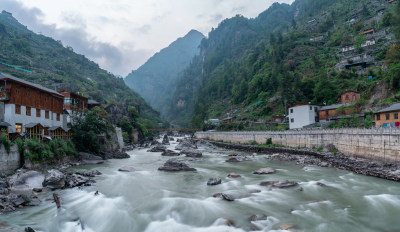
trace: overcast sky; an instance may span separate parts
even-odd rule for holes
[[[156,52],[167,46],[178,38],[183,36],[194,28],[207,36],[212,27],[216,27],[223,19],[232,17],[237,14],[253,18],[266,9],[274,2],[290,3],[294,0],[0,0],[0,10],[5,10],[13,13],[14,17],[36,33],[40,32],[57,40],[61,40],[64,44],[72,47],[75,52],[82,54],[96,62],[103,68],[115,74],[124,76],[141,65]]]

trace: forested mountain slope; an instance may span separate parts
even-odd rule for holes
[[[85,56],[74,53],[72,47],[64,47],[61,42],[45,36],[36,34],[28,29],[17,21],[10,13],[3,11],[0,15],[0,63],[0,72],[4,72],[29,81],[57,90],[64,89],[80,93],[105,105],[114,102],[125,104],[126,107],[135,106],[140,110],[141,117],[150,120],[154,123],[160,122],[159,113],[153,109],[136,93],[126,86],[123,80],[102,69],[95,63],[89,60]],[[33,72],[22,71],[6,65],[7,64]]]
[[[329,104],[336,103],[338,94],[345,90],[352,89],[361,92],[363,98],[357,103],[359,107],[367,109],[377,105],[388,104],[400,96],[399,87],[399,49],[395,35],[399,30],[399,2],[390,4],[386,1],[375,0],[371,1],[323,0],[297,0],[291,5],[275,4],[254,19],[247,19],[239,16],[223,21],[218,28],[209,33],[209,38],[202,41],[200,55],[195,58],[184,74],[177,87],[169,113],[178,123],[199,127],[207,118],[222,118],[227,115],[236,116],[240,120],[270,118],[274,115],[283,115],[288,105],[300,102],[311,102],[315,104]],[[380,97],[375,97],[377,86],[385,88]]]
[[[125,83],[132,89],[139,93],[153,107],[161,112],[161,114],[164,114],[171,99],[172,94],[174,91],[177,81],[182,75],[183,70],[187,67],[194,56],[198,55],[200,42],[204,37],[204,35],[197,31],[193,30],[183,37],[178,39],[166,48],[157,53],[138,69],[129,74],[125,79]]]

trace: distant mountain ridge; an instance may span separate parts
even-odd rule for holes
[[[158,110],[163,114],[168,107],[177,82],[182,75],[184,70],[190,63],[194,56],[198,54],[199,50],[198,46],[203,38],[205,38],[203,34],[195,30],[192,30],[183,37],[178,39],[162,50],[153,56],[144,64],[136,70],[131,72],[125,79],[125,83],[132,89],[140,94],[153,107]]]

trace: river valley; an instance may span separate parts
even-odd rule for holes
[[[161,232],[176,231],[194,232],[209,231],[335,231],[400,231],[400,223],[397,218],[400,213],[400,184],[397,182],[359,175],[347,171],[323,167],[297,165],[291,162],[272,160],[266,155],[241,152],[203,146],[198,147],[203,154],[202,158],[177,157],[191,167],[196,168],[196,172],[164,172],[156,170],[172,157],[163,157],[160,152],[147,152],[148,149],[136,149],[129,152],[130,159],[108,160],[105,164],[75,167],[74,171],[96,169],[104,174],[95,178],[97,183],[93,186],[56,191],[61,199],[61,209],[57,209],[50,193],[40,195],[41,206],[25,208],[7,215],[0,215],[0,221],[21,229],[29,226],[37,231],[66,232],[84,231],[88,232],[131,231]],[[296,181],[299,185],[288,188],[277,188],[259,185],[264,181],[278,181],[280,180]],[[230,155],[238,153],[248,156],[248,161],[234,163],[226,162]],[[265,175],[254,175],[254,171],[266,167],[274,168],[277,173]],[[212,197],[216,193],[225,193],[233,196],[236,200],[230,201]],[[222,184],[211,186],[206,185],[209,178],[222,178]],[[137,171],[131,172],[121,172],[117,170],[124,166],[132,167]],[[228,178],[227,175],[232,172],[239,174],[241,178]],[[172,141],[166,148],[173,149],[179,143]],[[261,220],[249,221],[250,215],[254,215]]]

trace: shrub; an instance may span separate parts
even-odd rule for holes
[[[7,153],[8,153],[9,155],[10,151],[11,144],[7,136],[3,135],[0,135],[0,144],[4,145],[4,147]]]
[[[268,145],[272,145],[273,143],[272,142],[272,138],[267,138],[266,141],[266,143],[264,144]]]

